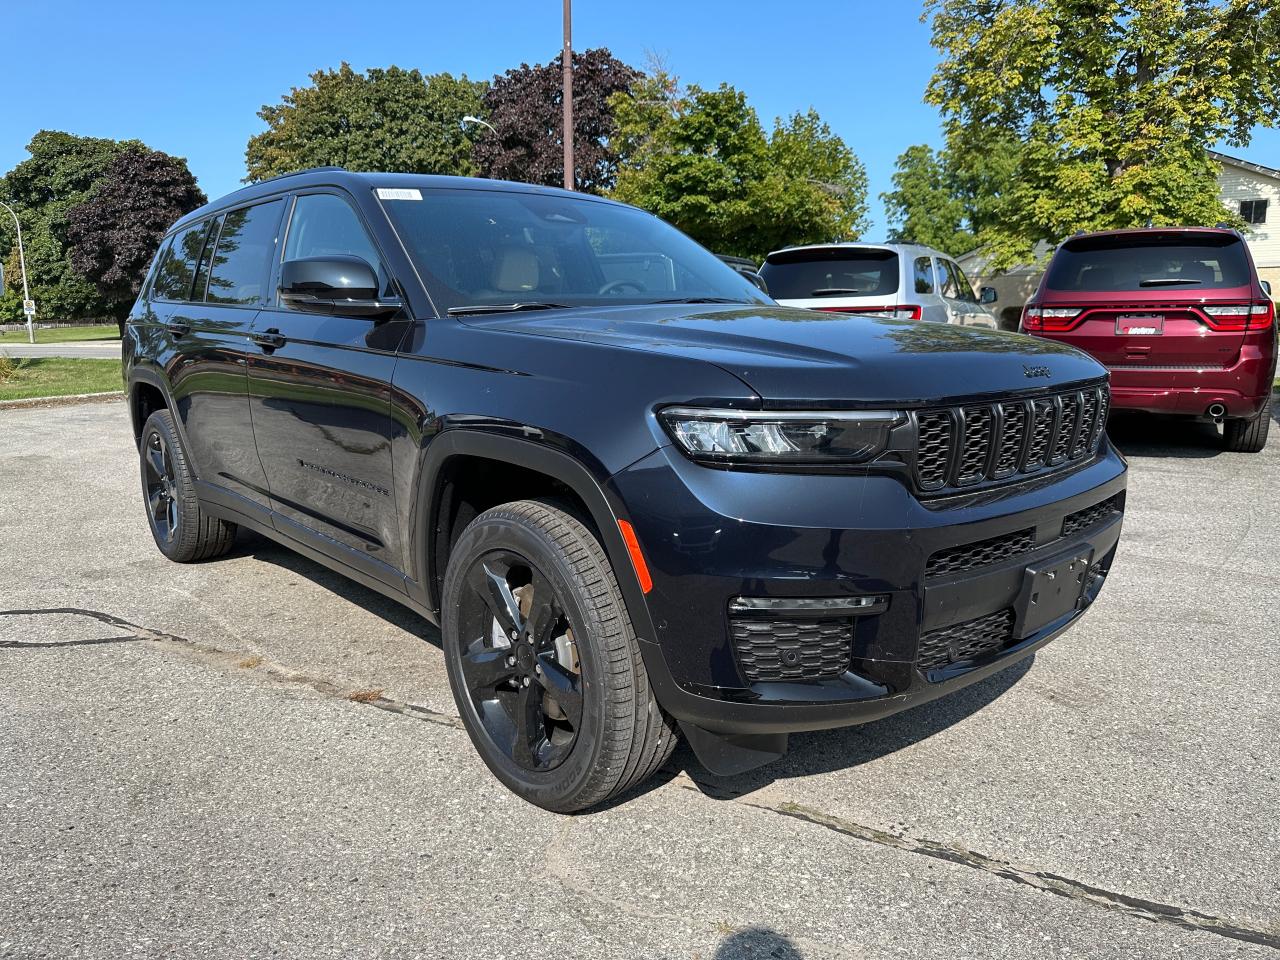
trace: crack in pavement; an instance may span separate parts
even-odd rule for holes
[[[1026,865],[1000,860],[955,844],[896,834],[866,826],[792,801],[775,803],[749,798],[747,794],[695,776],[687,771],[665,766],[664,771],[673,774],[675,787],[811,824],[849,838],[958,865],[1094,907],[1149,921],[1280,950],[1280,932],[1237,924],[1209,914],[1109,890]],[[0,610],[0,617],[59,614],[84,616],[132,633],[123,636],[57,642],[0,641],[0,648],[49,648],[146,641],[198,655],[203,661],[262,673],[274,679],[303,686],[321,694],[440,726],[463,730],[461,718],[385,696],[365,697],[367,692],[286,668],[255,657],[245,661],[243,651],[230,651],[171,634],[152,630],[99,611],[68,607],[56,608]]]

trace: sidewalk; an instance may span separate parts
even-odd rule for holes
[[[53,343],[14,343],[0,344],[0,352],[15,358],[33,357],[38,358],[54,357],[79,358],[121,359],[121,343],[117,340]]]

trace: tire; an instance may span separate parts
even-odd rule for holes
[[[168,559],[182,563],[202,561],[224,555],[233,547],[237,528],[235,524],[210,516],[202,510],[194,488],[193,476],[170,411],[162,408],[151,414],[143,428],[139,451],[143,498],[147,511],[148,523],[157,546]]]
[[[669,758],[677,740],[675,729],[652,695],[640,650],[612,569],[597,539],[580,521],[553,502],[519,501],[497,507],[478,516],[462,533],[450,555],[442,593],[442,639],[447,672],[461,718],[481,758],[500,781],[521,798],[550,811],[568,813],[596,805],[648,779]]]
[[[1265,448],[1272,417],[1273,399],[1269,393],[1260,412],[1252,418],[1240,418],[1230,419],[1225,422],[1223,439],[1225,448],[1232,452],[1255,453],[1260,452]]]

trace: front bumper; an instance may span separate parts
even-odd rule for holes
[[[1123,514],[1126,466],[1106,441],[1097,458],[1081,466],[1009,488],[986,490],[941,501],[921,502],[897,478],[877,475],[800,475],[712,469],[691,463],[671,447],[662,448],[609,481],[635,528],[654,583],[635,621],[651,682],[663,707],[684,722],[721,734],[776,734],[868,722],[936,698],[1000,670],[1047,643],[1070,626],[1098,595],[1114,556]],[[797,678],[757,673],[731,623],[730,601],[742,596],[782,598],[885,597],[872,613],[848,616],[848,667],[837,675]],[[962,637],[970,623],[1021,609],[1027,570],[1067,556],[1089,558],[1088,578],[1077,606],[1030,631],[1015,626],[1007,639],[972,654]],[[978,549],[976,566],[925,570],[929,558],[957,545],[996,543],[995,550]],[[1090,524],[1063,529],[1067,517],[1095,517],[1094,507],[1106,503]],[[952,655],[936,656],[953,635],[959,638]]]

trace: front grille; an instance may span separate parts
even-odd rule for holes
[[[1121,512],[1120,501],[1120,496],[1116,495],[1092,506],[1068,515],[1064,520],[1062,532],[1062,537],[1067,537],[1093,526],[1101,521]]]
[[[933,578],[987,566],[1032,550],[1035,545],[1035,532],[1033,527],[976,542],[948,548],[932,554],[926,562],[926,578]]]
[[[1070,391],[1028,400],[1013,400],[916,412],[915,484],[922,493],[935,494],[1004,481],[1079,462],[1095,452],[1104,431],[1109,405],[1109,390],[1105,385],[1078,391]]]
[[[852,627],[849,619],[763,619],[735,617],[730,619],[731,633],[743,673],[748,682],[826,679],[840,676],[850,668],[852,644]]]
[[[997,651],[1007,645],[1012,638],[1015,612],[1011,609],[1005,609],[996,613],[923,634],[920,641],[917,659],[919,667],[924,670],[934,669],[958,662],[976,659]]]

